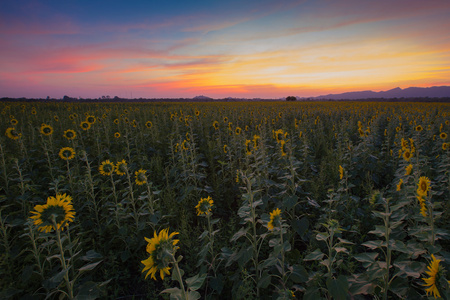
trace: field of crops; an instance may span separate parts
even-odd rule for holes
[[[0,298],[25,299],[170,299],[397,299],[450,298],[450,234],[450,103],[313,102],[191,103],[137,103],[1,102],[0,110]]]

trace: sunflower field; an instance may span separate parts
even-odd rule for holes
[[[0,299],[382,299],[450,299],[450,103],[376,102],[95,102],[18,102],[0,102]]]

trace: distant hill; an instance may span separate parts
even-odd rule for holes
[[[450,86],[436,86],[432,87],[425,88],[415,87],[411,87],[403,89],[398,87],[387,91],[373,92],[375,91],[365,91],[349,92],[338,94],[333,94],[323,95],[316,97],[312,97],[315,99],[331,99],[335,100],[342,99],[356,99],[379,98],[407,98],[428,97],[432,98],[439,97],[450,97]]]

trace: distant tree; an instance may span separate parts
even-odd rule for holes
[[[70,97],[66,95],[64,95],[63,100],[71,100],[71,97]]]
[[[287,98],[286,96],[286,101],[295,101],[298,99],[294,96],[288,96]]]

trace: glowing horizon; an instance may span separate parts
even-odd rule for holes
[[[362,90],[379,91],[413,86],[424,87],[450,85],[450,1],[349,1],[230,1],[226,2],[166,3],[139,1],[128,5],[120,1],[63,3],[50,0],[44,1],[5,2],[0,4],[0,97],[60,98],[67,94],[72,97],[97,98],[104,95],[139,98],[189,98],[200,95],[216,98],[233,97],[258,98],[277,98],[289,95],[305,97]]]

